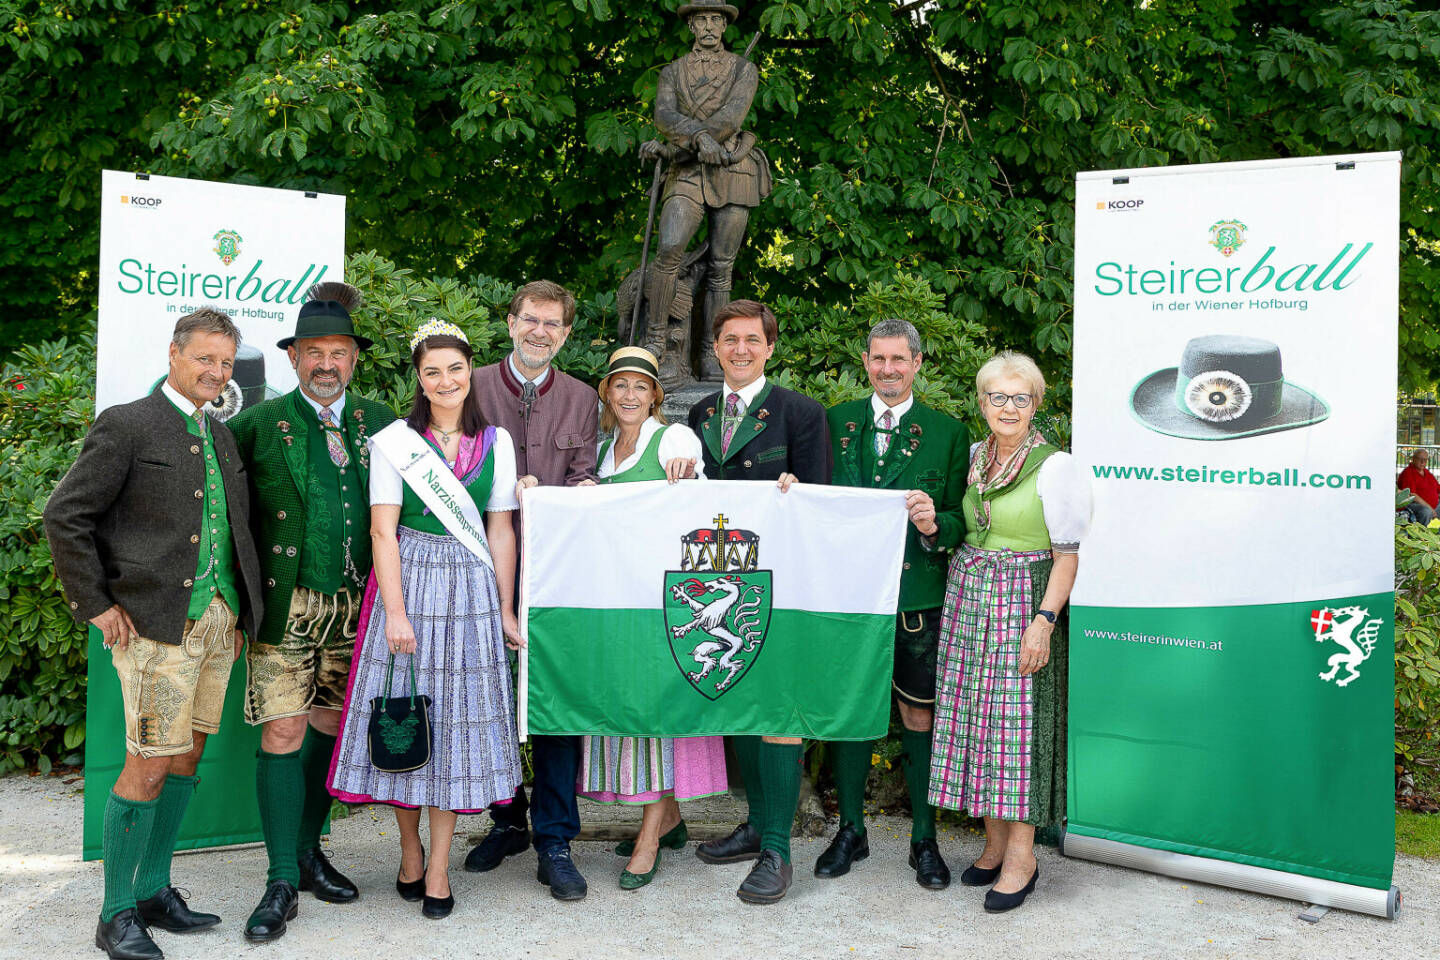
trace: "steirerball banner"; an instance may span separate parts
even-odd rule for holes
[[[250,405],[295,387],[294,370],[276,341],[292,333],[305,290],[318,281],[344,279],[344,198],[340,196],[111,171],[103,174],[97,353],[96,412],[152,391],[168,373],[168,348],[177,319],[203,306],[216,307],[233,317],[242,334],[231,381],[212,414],[223,421]],[[244,725],[242,708],[246,671],[242,661],[232,671],[220,732],[209,738],[199,770],[202,783],[182,826],[177,848],[184,849],[260,840],[254,781],[258,730]],[[83,848],[86,860],[101,856],[103,811],[109,786],[123,765],[125,747],[122,702],[110,657],[92,627],[89,651],[85,761],[87,780]]]
[[[1399,154],[1376,154],[1081,174],[1076,193],[1074,451],[1095,484],[1095,518],[1074,594],[1069,727],[1069,836],[1098,838],[1179,856],[1216,859],[1265,871],[1265,890],[1300,890],[1310,902],[1356,904],[1337,888],[1275,886],[1273,872],[1369,890],[1384,913],[1393,865],[1393,480],[1397,334]]]
[[[96,411],[140,397],[166,374],[166,351],[176,320],[202,306],[215,306],[229,314],[239,327],[244,340],[237,355],[233,380],[218,412],[227,418],[247,406],[291,389],[296,384],[292,368],[276,341],[291,333],[305,290],[318,281],[344,279],[344,196],[110,171],[102,172],[102,197]]]

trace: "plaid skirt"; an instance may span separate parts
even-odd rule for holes
[[[1065,681],[1068,670],[1068,653],[1063,619],[1052,634],[1050,663],[1027,678],[1018,672],[1020,641],[1044,595],[1053,561],[1049,551],[1017,552],[980,550],[967,545],[955,554],[950,569],[941,627],[929,797],[932,804],[980,816],[1044,826],[1061,820],[1065,805]]]
[[[406,773],[382,773],[369,762],[367,731],[372,699],[383,694],[388,656],[385,610],[372,574],[362,611],[339,739],[331,764],[330,793],[347,802],[381,802],[408,808],[428,806],[459,812],[480,812],[493,802],[513,797],[521,778],[510,674],[501,627],[500,601],[494,573],[453,537],[398,528],[402,598],[417,641],[415,657],[418,693],[430,695],[433,744],[430,763]],[[396,656],[393,691],[397,696],[410,690],[408,655]]]

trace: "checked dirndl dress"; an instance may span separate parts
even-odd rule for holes
[[[503,640],[500,603],[495,573],[446,530],[378,451],[371,461],[370,503],[401,505],[397,534],[403,602],[417,639],[416,663],[418,692],[430,696],[433,743],[430,763],[412,772],[388,773],[377,770],[369,760],[367,731],[372,699],[383,694],[389,653],[385,636],[386,614],[372,573],[366,592],[338,743],[330,773],[330,792],[345,802],[381,802],[408,808],[427,806],[458,812],[481,812],[492,802],[512,798],[521,779],[510,672]],[[517,510],[515,461],[511,438],[503,428],[488,428],[480,438],[462,437],[454,470],[482,512]],[[392,696],[409,692],[409,657],[396,655]],[[434,447],[434,437],[427,431],[425,438]]]
[[[1065,814],[1065,731],[1068,652],[1064,615],[1052,633],[1049,664],[1027,677],[1018,671],[1021,636],[1038,611],[1047,586],[1055,552],[1076,552],[1090,522],[1089,483],[1068,454],[1042,445],[1031,451],[1015,482],[988,495],[991,522],[987,531],[971,529],[951,562],[941,624],[930,786],[930,803],[970,814],[1043,826],[1058,822]],[[964,498],[966,517],[975,516],[980,495],[972,484]]]
[[[576,794],[598,803],[647,804],[671,795],[680,801],[727,792],[728,784],[722,737],[652,738],[590,735],[581,738],[582,752]],[[703,450],[697,437],[683,424],[664,426],[652,417],[643,423],[634,454],[616,465],[612,443],[606,440],[599,449],[597,473],[602,483],[611,483],[665,479],[664,463],[676,457],[695,458],[697,475],[703,479]]]

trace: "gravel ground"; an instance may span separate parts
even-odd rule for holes
[[[1440,862],[1398,856],[1394,876],[1406,899],[1398,921],[1333,911],[1315,925],[1299,921],[1296,903],[1061,857],[1043,849],[1037,893],[1017,912],[992,917],[981,910],[983,890],[954,886],[940,893],[918,888],[907,865],[906,821],[882,817],[871,825],[871,856],[841,880],[819,881],[810,873],[826,839],[796,839],[796,882],[785,902],[769,907],[744,906],[732,894],[749,865],[706,866],[689,850],[666,856],[654,884],[632,893],[615,886],[623,861],[601,842],[576,842],[575,860],[591,885],[584,902],[559,904],[535,881],[533,855],[516,856],[488,875],[470,875],[458,869],[465,850],[464,831],[484,828],[481,819],[465,818],[452,853],[455,912],[444,922],[428,922],[392,891],[398,859],[393,819],[385,808],[366,808],[336,824],[327,846],[335,862],[362,890],[359,903],[329,905],[302,894],[299,917],[281,941],[249,946],[240,933],[263,887],[265,853],[257,846],[178,855],[173,869],[176,884],[191,891],[195,907],[223,915],[220,927],[184,938],[159,932],[156,939],[171,958],[455,958],[890,957],[1384,958],[1433,956],[1440,927]],[[44,776],[0,778],[0,908],[7,923],[0,958],[97,957],[92,938],[102,891],[102,865],[80,862],[81,784]],[[956,875],[981,850],[978,836],[947,834],[940,846]]]

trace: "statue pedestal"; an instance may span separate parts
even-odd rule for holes
[[[677,388],[672,392],[667,392],[662,405],[662,411],[670,423],[686,423],[690,408],[699,400],[721,389],[722,381],[690,383]]]

